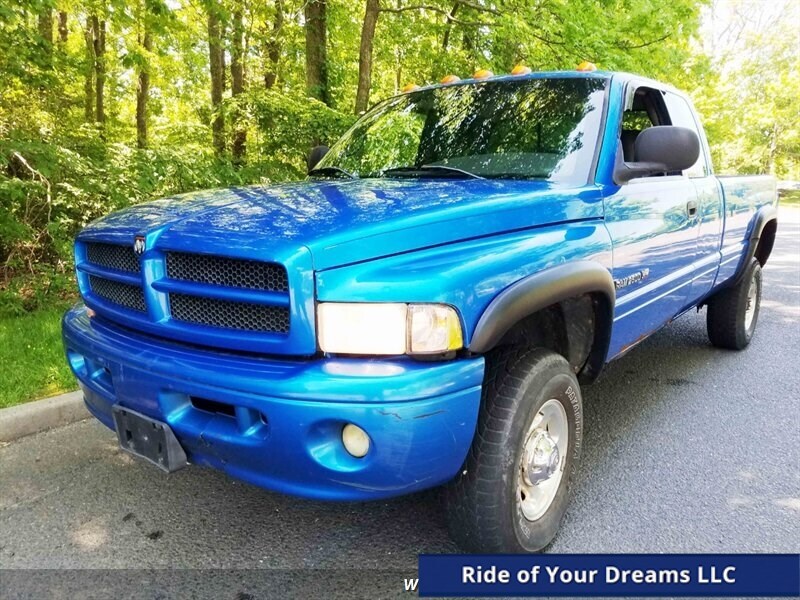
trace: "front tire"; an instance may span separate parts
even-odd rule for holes
[[[445,490],[445,510],[451,535],[467,551],[490,553],[540,552],[552,542],[568,506],[570,487],[580,460],[583,421],[581,392],[575,375],[564,357],[545,349],[514,348],[501,350],[489,358],[477,431],[463,470]]]
[[[721,290],[708,300],[707,329],[710,341],[717,347],[739,350],[744,349],[750,342],[754,333],[759,313],[762,287],[762,273],[759,261],[753,258],[739,281],[734,286]]]

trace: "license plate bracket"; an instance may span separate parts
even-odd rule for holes
[[[168,473],[173,472],[185,467],[188,463],[186,454],[170,427],[165,423],[119,405],[115,405],[112,410],[113,417],[120,448],[133,455],[143,459]]]

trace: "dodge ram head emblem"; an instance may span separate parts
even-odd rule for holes
[[[145,238],[142,236],[136,236],[134,241],[133,250],[136,255],[140,255],[144,253],[145,249]]]

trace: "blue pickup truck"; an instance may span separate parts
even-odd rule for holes
[[[93,222],[80,233],[75,244],[76,271],[83,302],[64,315],[63,336],[67,356],[92,414],[117,433],[121,447],[169,472],[190,464],[207,465],[264,488],[315,499],[357,501],[390,497],[441,485],[452,535],[465,549],[486,552],[529,552],[543,550],[557,534],[581,455],[583,420],[581,386],[596,380],[604,366],[686,311],[706,306],[709,341],[720,348],[743,349],[752,337],[758,317],[763,267],[770,255],[777,228],[776,184],[772,178],[714,176],[706,138],[687,96],[668,86],[635,75],[598,71],[530,73],[518,68],[512,75],[476,77],[413,89],[376,105],[331,147],[313,149],[307,181],[200,192],[133,206]]]

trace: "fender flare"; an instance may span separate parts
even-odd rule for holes
[[[768,223],[775,221],[777,224],[777,210],[775,206],[771,205],[765,205],[758,209],[751,220],[751,228],[746,252],[743,255],[742,260],[737,270],[736,276],[731,280],[733,284],[738,283],[755,254],[763,232]]]
[[[610,271],[595,261],[582,260],[552,267],[527,277],[511,285],[498,294],[483,312],[470,339],[469,350],[474,353],[484,353],[495,347],[512,327],[526,317],[557,302],[589,293],[596,297],[595,308],[596,323],[595,336],[589,358],[583,368],[582,379],[593,380],[599,373],[606,360],[613,322],[613,312],[615,301],[615,287]]]

